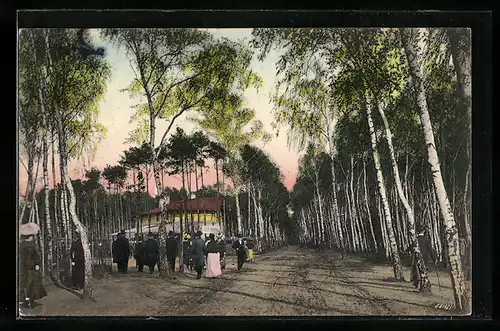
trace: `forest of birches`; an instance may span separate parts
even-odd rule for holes
[[[169,195],[170,201],[179,201],[192,196],[224,196],[223,215],[226,237],[239,233],[256,237],[262,252],[288,243],[358,254],[393,262],[395,279],[402,279],[401,261],[419,229],[426,228],[440,261],[450,270],[457,308],[465,310],[467,298],[464,282],[470,277],[471,223],[471,168],[470,31],[457,29],[334,29],[254,29],[249,43],[214,37],[210,32],[193,29],[100,29],[100,38],[126,52],[135,77],[121,92],[137,101],[131,122],[136,124],[127,141],[131,147],[115,151],[119,163],[100,169],[89,166],[81,179],[71,179],[67,163],[74,160],[89,165],[107,130],[99,121],[99,102],[104,99],[111,72],[105,49],[96,46],[89,30],[59,29],[27,29],[19,32],[19,112],[20,164],[28,174],[27,192],[21,192],[19,222],[34,221],[40,225],[39,245],[44,273],[56,283],[70,271],[68,251],[76,230],[81,234],[86,260],[85,296],[91,296],[93,259],[97,242],[109,241],[110,233],[139,226],[139,213],[157,207],[161,196]],[[262,61],[272,52],[278,54],[275,85],[269,97],[273,107],[272,130],[266,131],[253,110],[246,107],[244,91],[270,84],[249,68],[253,58]],[[284,175],[273,158],[260,147],[280,132],[287,135],[289,148],[301,151],[296,183],[290,193],[282,183]],[[190,135],[174,125],[184,113],[199,128]],[[153,177],[159,195],[152,197],[146,182]],[[216,184],[208,185],[203,181],[208,171],[216,173]],[[163,185],[165,179],[171,177],[178,181],[180,189]],[[157,130],[156,123],[169,123],[166,131]]]

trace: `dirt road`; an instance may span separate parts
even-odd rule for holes
[[[395,282],[387,281],[391,276],[392,266],[370,264],[360,257],[348,256],[343,260],[337,253],[319,253],[291,245],[270,253],[257,256],[255,263],[246,263],[240,273],[236,271],[235,261],[231,258],[224,273],[220,278],[196,280],[193,273],[181,274],[176,281],[161,280],[157,274],[139,273],[132,267],[127,275],[114,275],[96,282],[93,293],[94,301],[83,301],[67,291],[48,286],[49,296],[39,301],[41,305],[30,312],[31,315],[50,316],[187,316],[199,315],[224,316],[309,316],[320,315],[335,316],[400,315],[451,315],[451,311],[435,308],[436,304],[453,304],[453,297],[449,277],[444,272],[440,277],[441,288],[437,287],[437,280],[431,276],[431,281],[434,285],[432,294],[417,294],[408,282]]]

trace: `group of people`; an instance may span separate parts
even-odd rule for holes
[[[214,278],[220,276],[226,264],[226,244],[222,234],[215,235],[211,234],[203,241],[201,230],[193,234],[193,240],[187,233],[183,238],[183,250],[182,267],[192,267],[196,272],[196,278],[200,279],[204,270],[206,278]],[[47,295],[42,279],[39,253],[34,240],[39,228],[36,224],[31,223],[20,227],[20,294],[25,308],[32,308],[36,306],[35,300],[39,300]],[[139,272],[143,272],[144,265],[148,267],[149,273],[153,273],[159,257],[159,245],[153,234],[149,233],[145,242],[140,235],[133,251],[133,256],[136,261]],[[73,288],[77,290],[84,289],[84,252],[80,236],[77,232],[70,250],[70,256],[72,268],[72,274]],[[117,263],[118,273],[126,273],[128,269],[128,263],[132,253],[132,248],[123,230],[118,235],[112,246],[113,263]],[[245,261],[254,261],[254,242],[244,240],[240,234],[232,246],[237,255],[237,269],[241,270]],[[166,246],[167,257],[171,270],[175,272],[176,259],[179,254],[179,243],[173,232],[169,231]]]
[[[201,230],[193,234],[193,240],[189,234],[184,234],[182,243],[183,247],[183,252],[181,268],[187,268],[196,270],[196,278],[200,279],[205,268],[205,276],[208,278],[214,278],[220,276],[225,266],[225,245],[222,234],[218,233],[217,237],[212,233],[203,241]],[[175,271],[175,261],[178,254],[178,250],[179,244],[171,231],[167,241],[167,258],[173,271]]]
[[[183,253],[180,268],[187,268],[196,271],[196,278],[200,279],[204,270],[206,278],[214,278],[220,276],[226,264],[226,246],[224,238],[220,233],[216,236],[212,233],[204,239],[202,239],[203,233],[199,231],[191,235],[186,233],[182,236]],[[136,261],[136,265],[139,272],[143,272],[144,265],[148,267],[150,273],[153,273],[159,259],[159,245],[153,234],[149,233],[146,241],[143,241],[143,237],[140,235],[133,251],[133,256]],[[121,230],[117,238],[113,243],[112,249],[113,253],[113,263],[117,263],[118,272],[122,273],[126,273],[128,269],[128,263],[132,249],[128,240],[125,236],[125,231]],[[237,240],[233,243],[232,248],[236,251],[238,271],[241,269],[245,261],[254,261],[254,246],[253,242],[244,240],[240,234]],[[166,249],[167,259],[172,272],[175,272],[176,260],[179,255],[180,244],[173,231],[169,231],[166,243]]]

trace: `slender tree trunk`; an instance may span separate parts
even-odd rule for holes
[[[199,191],[199,187],[198,183],[199,181],[197,170],[197,165],[195,161],[194,166],[194,171],[196,183],[196,196],[198,199]],[[200,215],[199,204],[199,200],[197,200],[197,215],[198,229],[200,226]]]
[[[339,234],[339,247],[341,251],[342,257],[343,258],[344,258],[345,252],[345,245],[344,238],[340,223],[341,223],[341,217],[340,217],[338,201],[337,196],[337,192],[336,177],[334,163],[334,156],[333,153],[331,156],[332,162],[331,170],[332,178],[333,203],[335,222],[336,222],[339,229],[338,236]]]
[[[49,184],[48,164],[49,150],[49,140],[48,131],[45,130],[43,140],[43,172],[44,194],[44,210],[45,220],[46,234],[45,238],[47,249],[47,260],[48,270],[49,274],[53,280],[58,279],[53,271],[53,237],[51,223],[49,193],[50,195]]]
[[[471,152],[472,130],[471,126],[472,122],[472,102],[471,97],[472,91],[471,87],[472,83],[471,74],[471,38],[470,31],[455,29],[447,29],[454,67],[457,75],[458,89],[457,89],[459,96],[467,106],[467,137],[466,141],[467,169],[465,178],[464,201],[464,223],[467,246],[466,248],[469,258],[467,258],[469,272],[466,273],[467,278],[470,278],[470,271],[472,266],[470,257],[472,237],[471,230],[471,218],[469,217],[470,201],[470,195],[469,184],[471,181]]]
[[[239,198],[239,191],[240,193],[239,187],[236,187],[234,190],[235,200],[236,206],[237,220],[237,224],[238,234],[242,234],[243,233],[243,229],[242,222],[240,205]]]
[[[417,261],[417,266],[421,280],[419,288],[420,291],[430,291],[431,287],[431,284],[428,278],[427,271],[418,243],[415,227],[414,213],[403,191],[399,171],[392,141],[392,133],[382,105],[378,105],[378,109],[383,121],[385,130],[385,136],[388,144],[392,167],[397,191],[400,200],[406,211],[409,230],[412,244],[413,252],[415,254]]]
[[[467,292],[464,279],[460,255],[458,235],[456,225],[442,177],[434,136],[426,99],[426,94],[423,82],[423,75],[414,44],[420,38],[412,38],[411,32],[415,32],[415,29],[403,29],[401,35],[405,52],[408,60],[410,75],[417,93],[417,104],[419,108],[419,115],[427,147],[428,158],[428,162],[430,166],[435,190],[439,203],[444,224],[450,264],[451,266],[451,277],[454,293],[456,308],[460,311],[466,311],[470,309],[468,302]]]
[[[37,237],[37,245],[40,253],[41,259],[41,269],[42,275],[45,275],[45,249],[44,240],[45,242],[44,229],[43,224],[41,224],[39,216],[38,203],[35,196],[35,198],[33,210],[34,218],[34,222],[40,226],[40,231]]]
[[[317,203],[319,214],[320,239],[321,243],[325,242],[325,225],[323,209],[322,203],[323,205],[323,201],[319,188],[319,180],[317,172],[316,174],[316,189],[317,199],[318,199]]]
[[[247,186],[247,218],[248,234],[251,235],[252,228],[251,223],[251,194],[250,183],[248,183]]]
[[[363,157],[363,182],[365,202],[367,212],[367,216],[370,228],[370,231],[373,242],[373,246],[377,254],[379,253],[378,244],[376,239],[371,216],[370,207],[368,199],[368,195],[366,179],[366,162],[364,156]]]
[[[379,195],[383,206],[386,226],[390,247],[389,247],[391,254],[394,270],[394,276],[396,280],[404,280],[403,271],[394,234],[391,215],[387,198],[385,185],[380,162],[380,158],[377,145],[377,141],[371,112],[372,102],[369,98],[366,102],[366,110],[371,139],[371,143],[373,158],[375,166],[377,178]]]

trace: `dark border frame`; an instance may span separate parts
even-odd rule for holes
[[[470,322],[475,319],[486,320],[492,318],[492,212],[492,109],[491,105],[492,89],[492,12],[476,11],[472,12],[402,11],[272,11],[195,11],[176,10],[172,11],[142,10],[55,10],[53,11],[23,11],[17,13],[18,28],[41,27],[61,28],[80,27],[94,28],[105,27],[168,27],[172,28],[193,27],[216,28],[275,27],[332,27],[336,26],[355,27],[381,26],[404,27],[468,27],[472,28],[473,130],[473,237],[473,317],[445,318],[438,325],[472,327]],[[382,318],[288,318],[282,317],[272,318],[260,317],[255,320],[261,322],[275,320],[283,321],[290,320],[303,327],[302,321],[320,323],[328,320],[334,324],[344,321],[354,321],[363,327],[374,327]],[[149,318],[122,318],[70,318],[74,321],[86,321],[81,325],[97,322],[105,324],[112,323],[122,324],[126,320],[127,325],[136,326]],[[3,314],[12,316],[17,314],[15,292],[9,287],[13,292],[4,291]],[[436,317],[409,318],[405,317],[396,317],[401,322],[421,327]],[[6,215],[6,224],[13,227],[7,230],[8,248],[13,249],[16,229],[11,215]],[[9,263],[5,263],[11,273],[7,281],[14,280],[17,258]],[[181,318],[156,318],[152,320],[170,323],[180,322]],[[221,321],[244,321],[248,323],[251,319],[235,318],[216,318]],[[191,318],[190,321],[199,322],[208,321],[207,317]],[[396,326],[394,321],[384,319],[384,323]],[[475,328],[487,325],[483,322],[472,326]],[[37,322],[24,320],[21,322],[31,324]],[[18,184],[14,181],[14,186],[16,193]],[[18,157],[15,153],[14,168]],[[9,257],[16,254],[8,253]],[[9,28],[9,34],[14,32]]]

